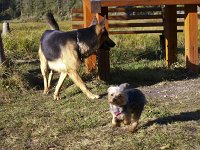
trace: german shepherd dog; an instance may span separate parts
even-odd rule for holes
[[[92,99],[99,98],[99,95],[92,94],[87,88],[85,84],[82,80],[78,74],[78,69],[83,59],[88,57],[92,54],[96,52],[101,46],[114,47],[115,43],[109,38],[108,33],[105,27],[106,17],[102,21],[98,22],[95,16],[90,27],[76,30],[67,32],[63,32],[58,30],[47,30],[42,34],[39,50],[39,55],[41,72],[44,80],[44,94],[47,94],[49,91],[51,81],[53,74],[52,70],[60,72],[60,76],[54,92],[54,99],[56,100],[60,99],[59,92],[63,82],[67,75],[71,78],[76,85],[81,89],[83,93],[87,95],[88,98]],[[49,70],[51,70],[50,72],[49,74]]]

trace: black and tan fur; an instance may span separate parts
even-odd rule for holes
[[[54,94],[54,99],[60,99],[59,92],[63,82],[68,75],[73,81],[82,91],[82,92],[86,94],[88,98],[92,99],[99,98],[99,95],[92,94],[87,88],[82,80],[79,75],[77,71],[83,59],[88,57],[98,49],[105,44],[107,46],[113,47],[116,44],[108,37],[108,33],[105,28],[105,23],[106,19],[105,18],[100,22],[97,21],[96,17],[95,17],[90,27],[73,31],[66,32],[62,32],[57,30],[48,30],[43,33],[41,40],[41,44],[39,50],[40,66],[44,81],[44,92],[46,95],[49,91],[53,74],[52,70],[60,72],[60,77],[56,86]],[[49,74],[49,70],[51,70]]]
[[[110,107],[110,111],[113,117],[112,120],[112,125],[113,127],[120,126],[122,122],[123,123],[126,125],[132,124],[131,125],[129,129],[131,132],[135,131],[136,127],[138,126],[139,120],[145,105],[147,101],[144,94],[139,90],[137,89],[131,88],[130,89],[129,84],[125,83],[118,86],[112,86],[108,88],[108,100]]]

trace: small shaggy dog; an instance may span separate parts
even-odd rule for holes
[[[137,89],[129,88],[129,84],[125,83],[118,86],[113,86],[109,87],[107,91],[108,93],[108,101],[110,106],[110,110],[113,116],[112,121],[112,126],[115,127],[120,126],[122,122],[126,125],[127,125],[131,124],[130,129],[131,132],[134,132],[136,128],[145,104],[147,103],[146,99],[144,95],[141,91]],[[131,123],[132,121],[132,125]]]

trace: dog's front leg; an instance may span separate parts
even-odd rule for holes
[[[121,121],[117,119],[115,115],[113,115],[112,122],[112,127],[120,127],[120,123]]]
[[[59,92],[65,78],[66,78],[67,74],[68,73],[63,73],[63,71],[60,75],[58,82],[56,86],[56,88],[54,94],[54,98],[55,100],[59,100],[60,99]]]
[[[70,70],[68,73],[69,76],[73,81],[82,91],[82,92],[86,94],[88,98],[92,99],[99,98],[99,95],[95,95],[90,92],[86,87],[84,83],[78,74],[77,71],[73,70]]]

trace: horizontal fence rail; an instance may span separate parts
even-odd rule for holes
[[[108,13],[109,13],[108,17],[109,23],[109,34],[134,34],[155,33],[162,33],[164,32],[163,28],[164,24],[163,13],[164,8],[162,7],[146,7],[138,8],[130,7],[124,8],[119,7],[121,8],[108,8]],[[84,27],[83,22],[83,10],[81,9],[73,9],[72,12],[72,29],[77,29],[82,28]],[[177,7],[177,26],[182,27],[184,26],[183,18],[185,17],[184,14],[184,7]],[[180,29],[179,28],[178,32],[182,32],[184,30]],[[142,28],[140,27],[144,28],[142,30],[137,28]]]

